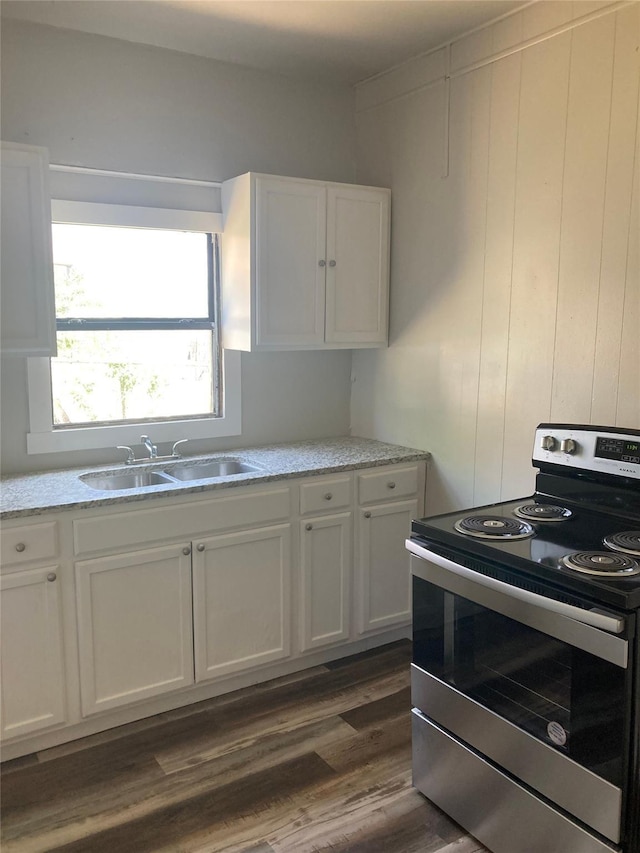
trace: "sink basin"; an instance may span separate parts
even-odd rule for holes
[[[157,472],[151,471],[132,471],[114,474],[96,475],[87,475],[79,477],[83,482],[90,487],[99,490],[115,490],[136,488],[171,483],[169,477]]]
[[[166,472],[170,477],[183,481],[206,479],[210,479],[244,473],[249,473],[262,470],[261,468],[248,464],[236,459],[230,458],[226,459],[220,459],[200,464],[195,463],[178,465]]]

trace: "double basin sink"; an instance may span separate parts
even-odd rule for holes
[[[167,466],[167,470],[124,470],[113,472],[80,474],[79,479],[91,488],[98,490],[119,490],[171,484],[201,480],[213,480],[239,474],[262,472],[262,468],[245,462],[236,458],[221,458],[213,460],[197,462],[193,461]]]

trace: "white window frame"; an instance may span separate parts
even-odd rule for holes
[[[221,368],[223,389],[222,416],[149,421],[135,423],[54,428],[53,417],[50,357],[27,358],[27,368],[30,430],[27,435],[27,453],[32,454],[108,448],[118,445],[139,444],[141,434],[150,433],[154,443],[171,442],[181,439],[205,439],[241,435],[241,353],[235,351],[221,350],[222,362]],[[85,224],[198,231],[206,233],[223,233],[223,214],[198,211],[99,203],[52,200],[52,220]]]

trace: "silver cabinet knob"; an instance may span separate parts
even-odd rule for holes
[[[205,550],[205,546],[203,543],[199,543],[197,546],[197,550],[200,552],[204,552]]]
[[[183,554],[185,555],[189,555],[191,552],[191,551],[190,547],[186,546],[182,549]]]
[[[387,485],[388,488],[390,489],[394,489],[396,488],[396,484],[394,481],[390,481]]]
[[[55,572],[51,572],[47,574],[46,578],[48,582],[55,582],[57,578],[57,574]]]
[[[556,446],[556,440],[553,436],[549,435],[544,435],[541,440],[541,448],[552,452]]]
[[[334,260],[330,260],[329,262],[329,266],[331,267],[335,267],[336,265],[336,261]]]
[[[575,440],[571,439],[565,439],[561,441],[560,448],[562,452],[572,455],[576,453],[578,448],[578,444]]]
[[[21,553],[25,551],[26,547],[25,543],[20,542],[15,545],[15,549],[16,551]]]
[[[332,500],[333,494],[330,492],[328,492],[323,495],[324,499],[328,501]]]
[[[305,525],[305,529],[308,531],[310,531],[313,529],[313,525],[309,523]]]
[[[368,519],[369,518],[371,517],[371,513],[370,511],[366,511],[364,514],[364,517]]]
[[[318,263],[319,267],[324,267],[326,266],[326,262],[324,259],[320,259]]]

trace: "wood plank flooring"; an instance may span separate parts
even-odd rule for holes
[[[2,853],[254,853],[476,853],[485,849],[411,787],[409,666],[410,643],[402,642],[269,682],[9,762],[1,767]]]

